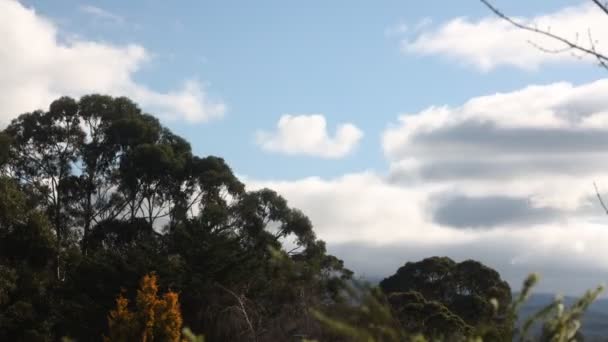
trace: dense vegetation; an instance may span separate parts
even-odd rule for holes
[[[446,257],[433,257],[417,262],[408,262],[393,275],[383,280],[379,285],[388,296],[390,304],[394,309],[402,326],[412,333],[421,333],[426,336],[437,337],[443,335],[480,336],[487,340],[498,341],[510,341],[513,322],[509,315],[508,308],[511,302],[511,290],[508,284],[502,280],[497,272],[475,261],[469,260],[457,263]]]
[[[51,341],[65,335],[81,341],[100,339],[107,331],[107,315],[114,307],[116,297],[123,291],[126,298],[133,298],[140,279],[151,271],[157,273],[160,287],[179,293],[184,324],[196,332],[204,332],[209,340],[265,339],[280,340],[295,334],[308,334],[316,329],[307,308],[330,303],[339,289],[341,280],[352,276],[340,260],[327,254],[324,243],[316,238],[308,218],[299,211],[288,207],[286,201],[271,190],[248,191],[221,158],[194,156],[187,142],[164,127],[152,116],[144,113],[128,99],[91,95],[76,101],[65,96],[53,102],[48,111],[37,111],[19,116],[2,132],[2,174],[0,188],[0,341],[36,340]],[[273,253],[285,254],[294,263],[290,267],[273,261]],[[294,246],[288,251],[282,248],[288,243]]]
[[[473,260],[457,263],[448,258],[432,257],[419,262],[409,262],[375,288],[358,288],[342,261],[327,253],[324,242],[316,238],[309,219],[270,189],[249,192],[220,157],[195,157],[189,144],[125,98],[89,94],[78,101],[64,96],[51,104],[48,111],[37,111],[21,115],[0,133],[0,341],[56,341],[65,336],[77,341],[178,341],[186,337],[196,340],[188,331],[204,334],[207,341],[280,341],[304,338],[326,341],[402,341],[419,334],[435,339],[464,340],[476,335],[492,341],[506,341],[520,335],[515,326],[517,306],[526,297],[533,280],[528,283],[521,296],[512,305],[511,290],[497,272]],[[548,340],[567,341],[575,336],[583,310],[600,291],[587,294],[571,311],[563,311],[556,302],[535,318],[552,315],[543,331]],[[190,328],[182,335],[182,327]]]

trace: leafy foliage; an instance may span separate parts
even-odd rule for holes
[[[55,241],[44,216],[28,203],[26,196],[21,192],[14,181],[5,177],[0,177],[0,340],[38,340],[42,341],[51,340],[49,332],[53,313],[52,302],[48,295],[53,291],[53,270],[49,261],[55,253]]]
[[[477,334],[472,329],[466,332],[450,329],[453,325],[448,322],[448,326],[439,335],[437,330],[413,332],[408,327],[403,325],[403,318],[410,320],[418,327],[425,317],[399,317],[402,312],[397,311],[384,294],[376,287],[371,287],[354,283],[347,291],[348,305],[341,305],[339,311],[327,312],[315,311],[315,316],[324,327],[335,334],[335,340],[375,342],[400,342],[404,341],[419,342],[463,341],[470,342],[495,341],[495,337],[491,336],[484,338]],[[599,287],[595,290],[589,291],[569,307],[565,307],[560,297],[525,319],[523,325],[514,329],[513,341],[526,342],[532,341],[551,342],[566,342],[585,341],[580,333],[581,319],[586,310],[599,295],[603,291],[603,287]],[[532,274],[524,281],[523,288],[513,302],[509,303],[507,313],[511,317],[517,317],[520,307],[528,298],[532,289],[539,280],[538,275]],[[422,303],[424,299],[419,293],[411,292],[406,294],[400,293],[395,296],[415,297],[406,299],[408,303]],[[533,324],[542,324],[542,333],[537,336],[530,336],[529,329]],[[421,312],[415,308],[414,312]]]
[[[157,280],[155,274],[143,276],[137,293],[136,302],[136,310],[132,313],[128,307],[129,301],[121,295],[116,300],[116,308],[110,312],[108,319],[109,336],[103,339],[108,342],[135,341],[149,341],[158,340],[170,342],[177,342],[181,341],[182,319],[178,296],[175,292],[169,291],[159,298]]]
[[[135,297],[139,279],[152,272],[159,274],[160,288],[170,288],[180,293],[183,324],[198,332],[204,332],[208,340],[284,339],[301,332],[313,333],[307,323],[312,320],[307,310],[309,306],[331,301],[345,279],[351,275],[340,260],[327,254],[325,244],[316,238],[309,219],[298,210],[290,208],[283,198],[270,189],[248,192],[221,157],[195,157],[188,142],[170,131],[128,99],[99,95],[86,95],[79,100],[63,97],[53,102],[47,110],[22,114],[0,133],[0,238],[0,271],[4,276],[0,286],[1,320],[0,337],[20,337],[25,325],[51,340],[64,336],[85,340],[108,333],[106,314],[114,308],[116,294],[125,289],[125,298]],[[297,268],[274,262],[269,246],[285,255]],[[289,242],[296,245],[288,252],[282,248]],[[303,320],[290,320],[295,316]]]
[[[511,341],[513,321],[508,313],[511,297],[511,291],[509,286],[496,271],[472,260],[457,263],[446,257],[431,257],[418,262],[408,262],[393,275],[383,280],[379,285],[389,296],[390,303],[399,316],[404,328],[409,331],[434,336],[439,333],[470,335],[471,333],[494,340]]]
[[[370,288],[365,285],[354,283],[344,291],[345,298],[342,302],[329,308],[324,311],[316,309],[313,311],[316,319],[330,331],[334,340],[363,341],[369,342],[376,341],[404,341],[408,335],[401,327],[399,322],[394,316],[385,296],[379,288]]]

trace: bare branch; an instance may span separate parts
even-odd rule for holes
[[[302,248],[302,246],[300,245],[296,247],[287,252],[288,255],[290,255],[295,252]]]
[[[573,48],[568,46],[565,47],[560,49],[559,48],[555,49],[550,49],[542,46],[530,40],[526,41],[532,46],[537,49],[541,51],[546,53],[557,54],[567,52],[573,50]]]
[[[596,47],[596,41],[592,39],[592,34],[590,29],[588,29],[588,37],[590,46],[592,51],[597,52]],[[600,66],[608,69],[608,64],[605,62],[607,61],[600,58],[597,58],[597,54],[596,53],[596,58]]]
[[[598,0],[592,0],[604,13],[608,15],[608,7],[607,5],[602,3]]]
[[[215,285],[228,293],[235,298],[239,305],[239,309],[245,320],[249,328],[251,333],[254,340],[255,341],[257,341],[257,335],[254,327],[247,312],[244,301],[244,296],[239,295],[227,288],[218,283]]]
[[[593,183],[595,188],[596,194],[601,205],[606,213],[607,215],[608,213],[608,208],[605,204],[599,191],[597,186],[595,182]]]
[[[552,39],[561,42],[566,46],[565,51],[572,50],[576,50],[592,56],[596,58],[601,67],[608,69],[608,56],[604,55],[596,50],[595,43],[590,39],[591,46],[589,48],[579,45],[577,41],[572,41],[552,33],[549,31],[539,29],[535,26],[528,26],[517,21],[508,16],[494,6],[487,0],[480,0],[487,8],[491,10],[494,14],[508,22],[514,26],[523,30],[535,33]],[[601,8],[608,15],[608,8],[599,1],[593,0],[595,4]],[[540,49],[543,51],[548,52],[552,52],[552,50],[546,49]]]

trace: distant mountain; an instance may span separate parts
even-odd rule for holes
[[[593,303],[583,318],[583,325],[581,330],[586,342],[592,341],[593,342],[608,341],[608,299],[600,299]],[[519,314],[520,319],[520,323],[533,314],[553,301],[556,296],[547,294],[534,294],[529,299],[522,307]],[[565,297],[564,300],[565,305],[568,306],[575,302],[577,298],[573,297]],[[541,325],[533,326],[533,334],[539,334],[541,329]]]

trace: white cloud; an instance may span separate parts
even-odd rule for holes
[[[528,70],[533,70],[546,63],[576,62],[580,60],[572,56],[571,52],[559,53],[547,53],[533,47],[530,42],[549,50],[564,49],[564,45],[548,38],[518,29],[500,18],[488,14],[488,17],[477,20],[462,18],[456,18],[436,27],[428,29],[416,36],[402,41],[402,52],[424,55],[440,55],[477,68],[483,71],[488,71],[500,66],[511,66]],[[565,8],[553,13],[529,18],[519,17],[514,18],[524,24],[546,30],[574,41],[585,47],[589,47],[588,30],[592,33],[593,40],[599,40],[597,44],[598,51],[606,51],[607,42],[603,41],[603,34],[608,28],[608,17],[594,5],[589,2],[577,6]]]
[[[247,181],[248,186],[253,188],[268,187],[277,191],[286,196],[292,206],[302,209],[310,216],[320,237],[334,243],[356,242],[385,243],[397,240],[415,239],[419,241],[434,242],[449,241],[451,236],[443,234],[447,231],[438,228],[421,236],[417,231],[417,227],[427,226],[423,212],[425,194],[423,189],[406,189],[394,186],[386,182],[376,174],[371,172],[363,172],[343,176],[337,179],[327,180],[315,177],[292,181]],[[403,205],[402,200],[407,198],[411,200],[408,205]],[[400,225],[405,222],[412,223],[407,225]]]
[[[157,92],[134,80],[134,75],[148,58],[148,54],[144,48],[138,45],[119,46],[80,39],[62,43],[58,38],[58,30],[54,23],[16,1],[10,0],[0,0],[0,64],[2,68],[0,75],[0,125],[4,125],[11,119],[24,112],[47,107],[51,101],[62,95],[79,96],[89,93],[104,93],[117,96],[128,96],[141,105],[144,109],[169,120],[176,119],[198,122],[221,117],[225,111],[225,104],[210,99],[200,83],[194,80],[186,80],[182,89],[166,92]]]
[[[540,289],[547,291],[579,292],[596,285],[608,276],[608,256],[604,247],[608,241],[608,220],[595,197],[593,182],[597,181],[601,189],[608,190],[608,119],[608,101],[602,94],[608,93],[608,78],[583,85],[573,85],[567,82],[527,87],[516,91],[473,98],[458,107],[439,106],[401,115],[383,134],[383,147],[389,166],[389,173],[362,172],[331,179],[309,178],[292,181],[246,181],[250,188],[269,187],[284,195],[292,206],[300,208],[310,216],[319,236],[327,241],[330,251],[345,259],[346,263],[357,271],[372,277],[382,277],[392,272],[407,260],[416,260],[433,255],[447,255],[457,259],[474,258],[494,267],[517,288],[528,272],[538,271],[549,279]]]
[[[564,218],[557,222],[543,222],[522,226],[513,224],[490,229],[465,229],[440,225],[434,221],[428,207],[432,204],[433,196],[442,186],[420,183],[415,185],[401,186],[388,182],[383,176],[370,172],[363,172],[332,179],[308,178],[295,181],[247,181],[248,187],[252,189],[267,187],[274,189],[287,198],[290,205],[302,209],[311,219],[319,237],[328,242],[329,251],[344,259],[347,266],[370,278],[384,277],[392,273],[405,262],[417,260],[434,255],[446,255],[458,260],[475,259],[495,268],[517,289],[527,274],[538,271],[549,280],[541,283],[540,291],[576,293],[594,286],[603,281],[608,273],[608,259],[605,252],[605,247],[608,240],[607,219],[596,222],[582,217]],[[601,218],[601,211],[597,208],[596,216]]]
[[[608,162],[604,157],[608,152],[608,101],[601,95],[608,91],[608,78],[576,87],[566,82],[541,86],[530,86],[515,92],[473,98],[459,107],[432,107],[417,113],[401,115],[397,123],[388,128],[383,136],[383,148],[391,166],[391,179],[396,182],[432,182],[436,184],[443,184],[446,188],[473,196],[486,195],[505,195],[531,198],[536,205],[556,207],[562,210],[574,210],[592,194],[592,181],[605,179]]]
[[[264,150],[292,155],[304,155],[315,156],[325,158],[338,158],[343,157],[351,153],[363,136],[362,131],[352,124],[348,123],[339,125],[337,129],[334,137],[330,137],[327,131],[327,125],[325,117],[319,114],[311,115],[282,115],[277,124],[277,128],[275,132],[258,132],[256,136],[256,141]]]

